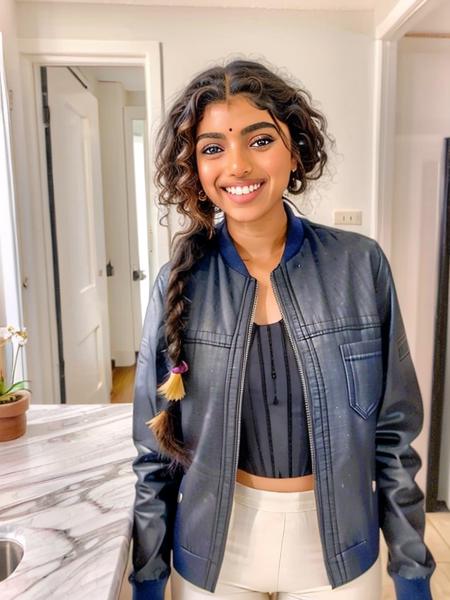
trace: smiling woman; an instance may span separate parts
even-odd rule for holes
[[[395,581],[398,600],[431,600],[429,580],[436,564],[424,542],[423,495],[413,479],[421,461],[410,445],[422,427],[422,402],[410,353],[401,352],[406,336],[389,265],[378,243],[366,236],[321,225],[295,215],[284,193],[300,194],[324,172],[330,138],[325,117],[313,108],[310,94],[257,61],[238,60],[200,72],[186,87],[169,111],[159,133],[156,152],[157,182],[161,186],[160,205],[174,205],[187,219],[188,227],[176,236],[171,260],[160,269],[146,314],[135,385],[133,434],[138,453],[133,465],[137,474],[132,582],[135,600],[162,600],[167,579],[172,572],[172,600],[204,600],[212,594],[219,599],[262,600],[275,591],[279,600],[381,600],[379,541],[382,526],[389,549],[388,571]]]
[[[292,150],[292,144],[288,125],[274,121],[268,112],[257,108],[243,94],[232,97],[226,102],[218,102],[207,106],[197,129],[196,159],[199,178],[204,191],[211,201],[226,214],[229,228],[233,228],[233,221],[259,223],[281,221],[286,223],[281,197],[288,185],[291,172],[296,172],[297,159]],[[212,131],[213,127],[220,131]]]

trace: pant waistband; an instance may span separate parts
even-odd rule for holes
[[[244,485],[236,481],[235,483],[234,500],[238,503],[257,509],[274,512],[300,512],[316,509],[315,490],[285,492],[281,492],[269,490],[261,490]]]

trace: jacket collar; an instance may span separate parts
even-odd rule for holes
[[[229,234],[225,217],[216,227],[219,251],[225,261],[230,267],[247,277],[251,277],[236,248],[233,240]],[[281,262],[286,262],[299,251],[304,239],[304,229],[302,219],[295,215],[293,211],[288,204],[284,202],[284,208],[288,218],[287,229],[287,237],[284,252],[281,258]]]

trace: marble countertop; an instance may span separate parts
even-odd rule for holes
[[[16,538],[25,547],[22,560],[12,575],[0,583],[0,600],[64,600],[117,600],[127,563],[132,529],[132,513],[135,478],[131,464],[136,454],[132,439],[132,404],[99,404],[95,405],[31,405],[27,413],[27,434],[13,441],[0,443],[0,538]]]

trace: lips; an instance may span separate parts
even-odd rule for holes
[[[259,184],[253,184],[246,186],[233,186],[227,187],[225,188],[227,192],[237,195],[241,195],[250,193],[254,191],[260,187],[261,183],[257,183]]]
[[[265,183],[264,181],[260,181],[253,184],[260,183],[260,186],[255,190],[246,194],[235,194],[228,192],[224,187],[223,190],[227,197],[232,201],[237,204],[242,204],[250,201],[254,199],[260,192],[263,188]],[[235,184],[232,186],[226,186],[229,187],[245,187],[240,185]],[[247,183],[243,185],[251,185]]]

